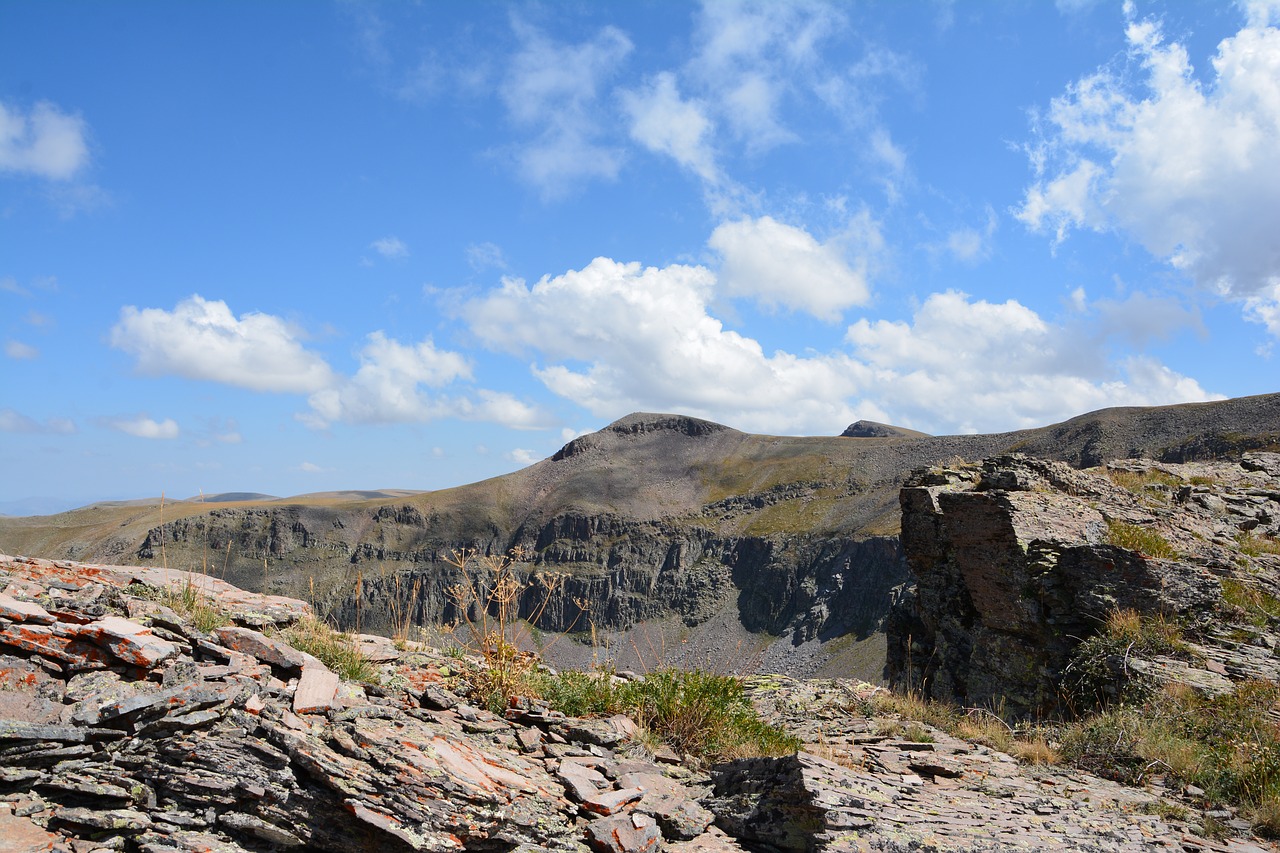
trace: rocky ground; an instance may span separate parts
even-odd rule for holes
[[[805,748],[793,757],[744,759],[706,768],[665,748],[645,748],[628,718],[575,719],[530,703],[495,716],[449,691],[458,661],[424,648],[398,649],[387,640],[365,636],[361,647],[380,669],[379,684],[344,681],[316,659],[287,644],[280,629],[307,614],[304,602],[251,594],[185,573],[0,557],[0,847],[7,851],[141,850],[150,853],[237,853],[241,851],[692,851],[1019,850],[1270,850],[1240,822],[1222,821],[1232,838],[1206,840],[1196,811],[1160,806],[1176,793],[1128,788],[1068,769],[1024,767],[1006,755],[928,729],[929,740],[901,738],[865,702],[877,688],[862,683],[758,677],[751,682],[760,711],[800,735]],[[202,630],[162,602],[194,585],[219,603],[235,624]],[[1158,816],[1186,813],[1184,822]]]

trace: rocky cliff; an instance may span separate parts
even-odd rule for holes
[[[1134,672],[1216,693],[1232,691],[1237,681],[1280,678],[1280,662],[1274,654],[1280,597],[1280,453],[1245,452],[1236,462],[1160,463],[1147,460],[1114,461],[1103,469],[1077,471],[1064,464],[1012,454],[978,463],[922,470],[908,480],[901,493],[903,546],[914,583],[900,598],[890,624],[889,674],[893,681],[966,706],[1003,706],[1020,715],[1052,716],[1088,698],[1073,690],[1073,667],[1111,668],[1101,686],[1113,694]],[[1109,660],[1081,662],[1077,654],[1083,643],[1103,632],[1114,614],[1125,612],[1178,625],[1177,654],[1154,654],[1135,640]]]
[[[1053,426],[998,435],[933,437],[875,424],[854,425],[846,437],[807,438],[760,436],[684,416],[636,414],[569,443],[553,457],[514,474],[450,490],[374,500],[332,498],[88,508],[50,518],[0,519],[0,547],[11,552],[112,563],[161,565],[198,570],[244,587],[304,598],[347,624],[383,631],[399,613],[427,626],[452,618],[446,589],[459,578],[446,559],[457,548],[500,554],[520,545],[533,553],[527,572],[562,571],[569,575],[560,598],[544,611],[540,629],[593,628],[607,655],[630,667],[730,656],[736,668],[803,673],[836,672],[880,679],[885,661],[883,627],[893,588],[908,580],[898,547],[898,488],[911,469],[959,458],[974,459],[1014,450],[1083,467],[1126,456],[1181,461],[1280,445],[1280,394],[1210,404],[1101,411]],[[565,660],[588,659],[593,650],[562,643],[554,652]],[[588,619],[580,619],[578,601],[585,602]]]

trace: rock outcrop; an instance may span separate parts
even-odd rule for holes
[[[902,544],[915,584],[903,594],[890,624],[890,676],[896,683],[922,689],[934,697],[975,707],[1004,703],[1013,713],[1046,715],[1061,709],[1064,675],[1080,642],[1099,633],[1111,613],[1122,610],[1179,620],[1191,634],[1194,666],[1182,661],[1137,662],[1197,685],[1229,683],[1219,674],[1276,679],[1280,670],[1272,654],[1256,654],[1257,645],[1275,645],[1272,637],[1253,644],[1227,640],[1224,626],[1233,620],[1223,597],[1224,582],[1275,595],[1280,572],[1274,537],[1280,534],[1280,454],[1246,452],[1239,463],[1193,463],[1115,462],[1106,471],[1082,472],[1061,464],[1018,455],[997,457],[978,464],[923,470],[911,478],[902,491]]]

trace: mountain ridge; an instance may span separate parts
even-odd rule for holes
[[[744,668],[813,671],[839,664],[872,681],[884,665],[882,626],[892,589],[906,580],[898,542],[898,489],[912,470],[956,458],[975,459],[1016,451],[1087,468],[1110,458],[1145,457],[1172,461],[1280,446],[1280,393],[1212,403],[1100,410],[1048,426],[997,434],[960,436],[806,437],[757,435],[681,414],[636,413],[567,443],[556,455],[516,472],[449,489],[367,500],[345,494],[278,501],[156,507],[92,507],[41,519],[0,519],[0,550],[61,559],[203,568],[245,588],[309,598],[346,625],[361,617],[366,628],[385,630],[388,609],[405,606],[415,622],[430,626],[449,620],[450,551],[465,547],[498,554],[521,545],[535,554],[527,570],[567,572],[566,596],[587,601],[594,629],[615,639],[622,657],[639,630],[661,635],[683,656],[739,646]],[[563,602],[544,614],[543,628],[557,631],[578,614]],[[419,589],[413,601],[396,602],[397,591],[414,587]]]

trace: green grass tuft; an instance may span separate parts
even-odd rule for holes
[[[1178,555],[1176,549],[1157,531],[1151,528],[1115,520],[1108,520],[1107,525],[1108,529],[1107,540],[1111,545],[1138,553],[1144,556],[1161,559],[1175,559]]]

